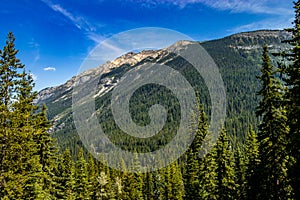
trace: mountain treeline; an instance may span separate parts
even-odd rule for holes
[[[235,142],[228,137],[227,131],[223,129],[216,144],[205,144],[212,148],[205,157],[199,157],[201,147],[205,137],[209,137],[208,122],[204,107],[199,105],[198,109],[200,114],[197,125],[196,136],[190,147],[181,158],[169,165],[157,171],[144,173],[132,173],[127,171],[125,165],[122,171],[115,170],[98,161],[81,148],[74,159],[69,150],[59,153],[56,141],[51,136],[48,129],[52,126],[46,115],[46,107],[34,104],[37,94],[33,90],[34,84],[31,76],[17,57],[18,50],[14,46],[15,38],[13,34],[9,33],[4,48],[0,52],[0,190],[0,199],[125,199],[154,199],[205,199],[209,200],[218,199],[268,199],[272,200],[291,199],[300,199],[300,121],[300,1],[296,1],[295,6],[295,15],[294,28],[288,29],[292,34],[292,39],[283,42],[290,44],[292,48],[286,51],[273,54],[283,60],[275,65],[272,61],[267,44],[263,48],[261,74],[257,77],[261,84],[260,90],[256,92],[260,99],[256,109],[256,114],[260,123],[257,129],[251,126],[247,130],[244,142]],[[141,165],[137,159],[132,161],[135,168],[139,169]]]

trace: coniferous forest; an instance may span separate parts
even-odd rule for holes
[[[300,199],[300,71],[300,0],[294,3],[295,15],[293,28],[286,30],[292,34],[292,38],[281,42],[289,45],[290,49],[279,52],[270,52],[266,43],[261,56],[261,71],[257,79],[261,85],[256,94],[259,101],[255,111],[258,124],[253,124],[239,132],[244,132],[245,139],[237,141],[225,128],[221,131],[217,142],[203,159],[198,156],[205,137],[209,129],[208,116],[205,111],[206,106],[199,103],[197,107],[200,114],[197,125],[196,136],[190,147],[178,160],[159,170],[145,173],[133,173],[126,170],[119,171],[108,167],[96,159],[83,148],[74,154],[74,150],[70,151],[72,147],[61,149],[49,130],[53,122],[47,119],[47,106],[35,104],[38,93],[33,90],[34,86],[33,78],[19,59],[14,36],[11,32],[7,35],[6,43],[0,53],[0,193],[0,199],[115,199],[143,199],[147,200],[166,199],[177,200],[186,199],[191,200],[204,199],[211,200],[250,199],[274,200],[291,199]],[[134,166],[138,169],[140,164],[137,160],[133,160]],[[281,60],[275,63],[273,59]]]

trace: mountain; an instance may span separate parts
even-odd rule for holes
[[[142,148],[140,149],[154,150],[167,143],[173,137],[172,133],[178,128],[175,124],[179,121],[174,114],[169,118],[168,123],[161,133],[156,136],[159,142],[155,143],[149,140],[134,139],[130,137],[124,136],[122,132],[115,123],[111,114],[110,105],[111,91],[115,87],[122,76],[131,69],[138,67],[147,62],[160,63],[167,65],[178,71],[185,76],[193,87],[200,95],[200,98],[209,116],[211,104],[207,89],[202,78],[188,62],[181,57],[169,51],[173,48],[179,49],[196,42],[183,41],[185,42],[178,42],[165,49],[157,50],[146,50],[136,53],[130,52],[97,68],[83,72],[76,77],[72,78],[60,86],[47,88],[39,92],[37,103],[41,104],[44,103],[48,106],[48,116],[53,122],[53,126],[50,130],[57,139],[63,150],[68,146],[76,154],[78,147],[82,145],[78,137],[72,118],[72,93],[75,80],[87,85],[97,77],[101,72],[102,76],[98,84],[98,91],[95,96],[95,103],[97,110],[97,115],[104,131],[108,134],[110,139],[126,149],[133,144]],[[227,114],[225,125],[230,135],[239,140],[243,140],[244,136],[248,129],[249,123],[256,127],[258,122],[255,116],[255,110],[258,100],[257,93],[260,84],[256,77],[260,73],[262,48],[264,44],[268,45],[271,53],[288,48],[287,44],[281,42],[290,37],[289,33],[279,30],[264,30],[235,34],[224,38],[210,41],[199,42],[206,50],[214,60],[219,68],[221,74],[226,88]],[[178,108],[178,101],[174,98],[165,103],[164,95],[173,95],[164,88],[158,88],[151,85],[139,89],[132,98],[130,107],[132,113],[135,113],[133,121],[142,125],[147,125],[150,119],[146,111],[148,107],[158,102],[164,105],[171,105],[170,110]],[[122,141],[117,140],[122,136]],[[158,95],[153,95],[157,91]]]

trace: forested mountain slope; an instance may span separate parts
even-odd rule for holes
[[[249,32],[232,35],[221,39],[203,42],[199,43],[204,47],[214,60],[219,68],[226,88],[227,102],[227,109],[226,128],[231,137],[243,140],[250,124],[257,127],[257,119],[255,116],[255,109],[258,103],[257,91],[259,91],[259,82],[256,77],[260,74],[262,49],[264,44],[268,44],[270,52],[276,52],[287,48],[287,45],[281,42],[285,40],[291,36],[285,31],[276,31],[264,30],[262,31]],[[84,72],[77,77],[80,81],[88,83],[93,77],[100,73],[100,68],[105,68],[105,72],[99,81],[99,92],[96,97],[96,105],[99,120],[105,132],[109,135],[110,139],[118,143],[118,138],[122,132],[116,125],[111,114],[109,105],[110,101],[111,91],[117,83],[121,76],[130,69],[149,61],[151,62],[162,63],[171,67],[183,74],[193,87],[200,94],[200,98],[209,116],[210,110],[210,99],[202,77],[193,71],[193,67],[182,58],[164,50],[146,50],[138,53],[134,53],[130,52],[122,56],[95,69]],[[63,150],[68,146],[74,155],[77,155],[78,148],[81,144],[79,139],[73,122],[71,109],[72,105],[72,88],[75,80],[75,76],[64,84],[56,87],[47,88],[39,92],[38,104],[46,103],[48,110],[48,116],[53,122],[53,126],[50,130],[57,139]],[[158,87],[154,87],[150,85],[142,88],[136,92],[131,101],[131,112],[135,114],[135,122],[146,125],[149,121],[148,112],[141,112],[154,103],[159,102],[163,104],[171,105],[170,110],[176,110],[179,102],[174,98],[170,98],[168,102],[164,102],[164,95],[171,95],[164,88]],[[178,120],[176,117],[165,125],[162,135],[157,136],[160,144],[153,144],[149,141],[145,140],[134,140],[123,135],[124,140],[118,144],[126,148],[132,144],[140,151],[139,146],[148,150],[153,150],[166,143],[172,138],[172,132],[176,129]],[[189,41],[181,44],[184,45],[189,45]],[[176,43],[178,49],[179,43]]]

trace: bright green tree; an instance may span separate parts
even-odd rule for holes
[[[145,175],[144,186],[144,190],[143,188],[144,194],[144,199],[147,200],[154,200],[155,198],[154,187],[155,189],[154,184],[155,184],[153,180],[153,176],[152,172],[147,172]]]
[[[193,152],[193,150],[191,147],[188,151],[187,155],[186,168],[184,177],[185,179],[185,186],[184,184],[185,190],[185,194],[187,199],[199,199],[199,191],[200,187],[199,180],[199,162],[197,158],[198,158],[199,152]]]
[[[45,133],[48,127],[48,119],[41,117],[43,113],[38,106],[33,103],[37,96],[37,93],[33,91],[34,84],[31,75],[26,72],[24,66],[17,57],[18,50],[15,47],[15,38],[13,34],[9,33],[7,39],[6,44],[0,54],[0,143],[0,198],[7,199],[45,199],[50,197],[51,190],[45,184],[47,180],[53,182],[50,177],[46,175],[41,160],[39,152],[39,145],[36,140],[39,135]]]
[[[181,171],[180,169],[177,161],[176,161],[171,164],[170,165],[170,185],[172,189],[171,192],[170,199],[177,200],[182,200],[184,196],[185,191],[184,188],[183,180],[182,176]]]
[[[90,189],[89,193],[90,192],[92,199],[95,195],[96,179],[96,168],[94,159],[92,155],[90,154],[89,153],[88,162],[87,168],[88,170],[88,179],[90,186],[89,191]]]
[[[199,179],[200,182],[199,197],[198,199],[209,200],[217,200],[218,198],[218,190],[217,186],[218,184],[217,179],[217,175],[216,152],[216,148],[212,148],[210,152],[204,157],[202,158],[200,162]]]
[[[39,130],[34,136],[34,140],[37,145],[37,153],[39,156],[39,161],[42,167],[43,179],[42,177],[43,184],[43,188],[42,188],[44,192],[49,195],[48,198],[49,198],[54,195],[55,195],[56,191],[55,191],[57,186],[58,186],[56,182],[55,172],[57,167],[58,158],[57,157],[57,151],[56,144],[54,140],[49,133],[48,130],[51,126],[51,125],[47,119],[46,112],[47,110],[45,105],[43,105],[43,106],[40,113],[36,114],[36,118],[37,118],[35,125],[35,130]]]
[[[70,153],[69,149],[65,150],[59,163],[56,172],[57,187],[56,190],[56,198],[59,199],[74,200],[76,196],[75,189],[75,176],[74,178],[75,172],[74,164],[73,162]]]
[[[133,173],[125,172],[124,177],[125,175],[124,179],[123,196],[124,200],[125,199],[142,200],[144,196],[143,193],[144,184],[143,183],[143,175],[144,174],[140,173],[140,163],[138,158],[138,154],[135,154],[134,160],[132,162],[133,169],[136,171]]]
[[[106,200],[113,199],[112,190],[111,186],[110,185],[110,180],[108,175],[103,171],[96,177],[96,184],[94,188],[94,194],[92,197],[92,199]]]
[[[245,191],[245,159],[240,147],[239,146],[235,149],[234,153],[235,167],[235,174],[236,192],[237,190],[235,199],[244,199],[246,198]]]
[[[84,150],[80,149],[77,160],[75,170],[75,183],[76,199],[81,200],[89,199],[91,194],[90,193],[90,188],[91,186],[89,182],[88,177],[87,163],[84,157],[83,151]]]

